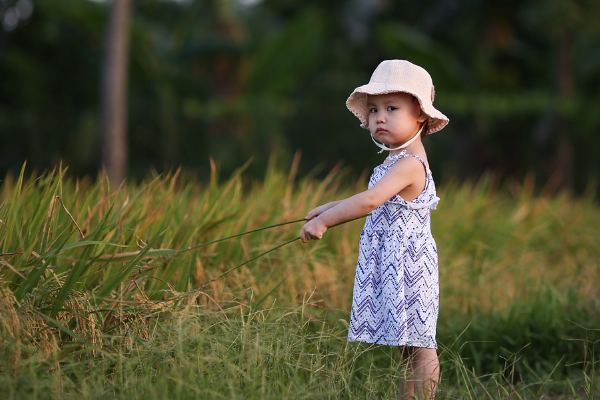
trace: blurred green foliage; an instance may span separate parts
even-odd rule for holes
[[[438,179],[478,177],[485,171],[494,171],[500,178],[534,172],[540,183],[582,191],[598,178],[600,167],[599,113],[600,67],[600,3],[592,0],[565,0],[488,2],[481,0],[427,0],[419,2],[376,0],[301,1],[297,0],[138,0],[134,2],[131,38],[128,98],[129,175],[136,179],[146,175],[149,168],[163,170],[180,164],[208,176],[208,156],[214,157],[226,175],[252,157],[251,174],[263,175],[269,156],[276,154],[286,162],[297,149],[302,151],[301,173],[320,165],[327,171],[341,160],[358,174],[377,164],[380,157],[353,115],[347,111],[343,102],[355,87],[367,82],[376,65],[384,59],[405,58],[425,67],[433,77],[437,93],[436,106],[452,119],[449,126],[427,140],[433,171]],[[75,175],[95,174],[100,167],[99,118],[99,79],[108,9],[107,2],[84,0],[36,0],[31,16],[14,27],[2,26],[0,44],[0,176],[19,169],[26,158],[30,166],[43,169],[63,161]],[[0,13],[23,0],[3,0]]]

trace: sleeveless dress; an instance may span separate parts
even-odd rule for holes
[[[367,218],[361,234],[353,294],[348,340],[387,345],[437,348],[435,336],[439,305],[438,261],[436,245],[430,230],[430,210],[435,209],[439,201],[430,169],[421,158],[405,151],[387,158],[392,162],[388,165],[380,165],[375,168],[369,182],[369,188],[379,181],[395,162],[406,157],[415,157],[423,164],[426,174],[425,188],[416,199],[408,202],[397,194],[377,208]]]

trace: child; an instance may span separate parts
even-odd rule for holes
[[[388,60],[381,63],[374,72],[368,84],[356,88],[346,102],[347,107],[359,118],[362,127],[368,129],[375,144],[389,153],[385,161],[374,169],[367,190],[344,200],[321,205],[308,213],[301,235],[302,242],[321,239],[328,227],[372,213],[367,218],[360,238],[348,340],[402,347],[402,357],[407,370],[399,382],[400,398],[433,398],[439,377],[439,364],[437,356],[435,335],[439,304],[438,264],[436,245],[430,231],[430,209],[436,209],[438,199],[421,136],[439,131],[449,122],[448,118],[433,107],[434,89],[431,77],[423,68],[403,60]]]

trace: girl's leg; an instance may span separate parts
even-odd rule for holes
[[[438,359],[436,349],[432,348],[416,348],[414,357],[415,361],[415,391],[418,399],[434,399],[440,372]]]
[[[436,389],[439,378],[439,364],[436,349],[430,348],[419,348],[411,347],[402,349],[402,356],[404,369],[401,375],[399,387],[399,399],[417,399],[421,400],[430,399],[434,399]]]

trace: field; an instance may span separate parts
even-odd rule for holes
[[[392,399],[400,372],[398,349],[345,342],[361,220],[331,228],[322,241],[303,244],[297,240],[304,214],[318,204],[348,196],[364,187],[366,178],[351,181],[342,168],[331,171],[325,179],[296,178],[297,158],[288,170],[271,165],[260,182],[247,179],[242,170],[230,177],[220,177],[216,165],[208,183],[185,171],[150,175],[145,181],[111,188],[104,176],[76,181],[63,170],[38,174],[29,172],[3,178],[0,188],[0,391],[5,399],[75,398],[80,399]],[[592,195],[577,197],[535,189],[532,178],[497,186],[491,176],[475,184],[449,182],[438,188],[441,201],[432,221],[440,258],[441,310],[437,329],[442,373],[438,399],[600,399],[599,361],[600,357],[600,206]]]

